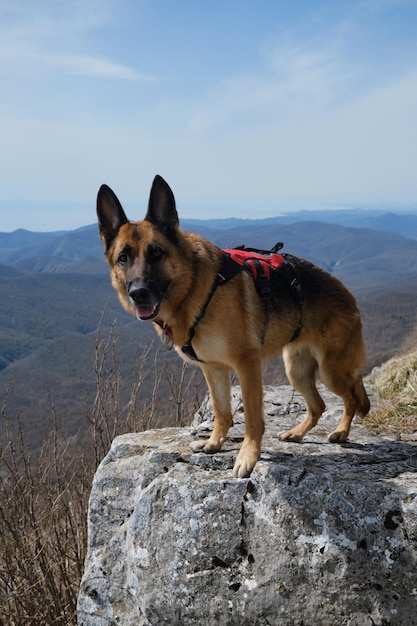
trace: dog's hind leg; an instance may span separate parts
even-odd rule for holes
[[[306,433],[312,429],[317,423],[325,409],[325,405],[316,388],[316,373],[318,368],[318,364],[311,352],[308,346],[300,346],[296,345],[286,345],[283,351],[283,357],[287,376],[290,382],[293,386],[303,397],[306,403],[307,414],[304,420],[294,428],[278,433],[278,438],[283,441],[301,442]]]
[[[328,437],[329,441],[333,443],[342,443],[347,441],[354,414],[357,414],[362,417],[368,413],[370,406],[369,399],[364,388],[361,376],[349,371],[341,372],[339,366],[339,371],[326,362],[326,366],[320,368],[322,379],[328,388],[343,399],[344,407],[342,417],[336,429]]]
[[[370,401],[366,391],[363,383],[362,376],[359,376],[355,384],[355,394],[357,399],[356,414],[360,417],[365,417],[368,413],[370,409]]]
[[[265,429],[263,417],[263,395],[262,372],[262,362],[260,352],[254,350],[253,354],[247,352],[244,358],[239,362],[239,366],[236,370],[241,387],[245,418],[245,436],[234,466],[234,475],[241,478],[249,476],[260,456],[262,438]]]
[[[231,385],[229,372],[228,368],[222,366],[205,364],[201,366],[210,392],[215,416],[214,427],[211,435],[208,440],[198,440],[191,443],[191,449],[196,452],[201,451],[209,454],[217,452],[221,447],[225,440],[229,429],[232,425],[231,402]]]

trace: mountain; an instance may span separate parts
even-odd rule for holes
[[[417,272],[417,240],[388,231],[356,228],[312,221],[302,221],[289,224],[281,224],[266,220],[226,220],[228,226],[220,229],[211,228],[208,222],[190,221],[185,220],[183,226],[206,237],[221,247],[233,247],[241,244],[268,250],[278,241],[284,242],[284,251],[310,260],[337,276],[353,290],[366,286],[381,285],[403,279]],[[3,232],[0,239],[4,243],[0,249],[0,262],[26,272],[51,273],[100,274],[105,271],[103,247],[98,235],[96,224],[73,231],[57,234],[43,240],[36,238],[34,245],[12,248]],[[14,233],[10,233],[10,238],[15,241]]]
[[[32,260],[38,257],[51,257],[64,258],[68,260],[80,260],[87,256],[94,256],[103,259],[103,247],[98,235],[98,230],[95,224],[72,231],[49,233],[47,237],[39,233],[28,233],[28,231],[17,231],[10,233],[0,233],[0,263],[15,265],[23,260]]]
[[[279,228],[302,223],[312,224],[312,222],[358,229],[367,229],[400,235],[410,239],[417,239],[417,208],[411,213],[385,212],[381,210],[368,210],[354,209],[311,211],[307,210],[287,213],[264,219],[230,218],[201,220],[195,219],[181,219],[181,227],[185,230],[196,232],[220,245],[232,245],[236,238],[241,237],[246,245],[250,245],[252,233],[267,233],[270,228],[276,232]],[[10,233],[0,233],[0,262],[14,265],[23,259],[32,259],[39,256],[44,257],[50,256],[74,260],[78,260],[87,256],[91,256],[103,259],[103,250],[96,223],[71,231],[60,231],[45,233],[32,232],[20,229]],[[284,227],[283,234],[287,232]]]
[[[4,248],[17,249],[25,247],[31,247],[57,237],[64,233],[66,231],[44,232],[34,232],[23,229],[18,229],[9,233],[4,233],[0,232],[0,249]]]
[[[400,215],[393,213],[386,213],[379,216],[371,217],[364,216],[359,218],[345,221],[337,222],[342,225],[351,226],[358,228],[368,228],[376,230],[382,230],[399,234],[416,239],[417,237],[417,215],[413,214]]]
[[[395,233],[411,238],[417,238],[417,205],[411,213],[386,212],[379,210],[346,209],[342,210],[306,210],[288,213],[274,217],[256,220],[236,218],[212,219],[203,221],[199,220],[185,220],[184,224],[186,228],[199,231],[200,228],[210,230],[224,230],[248,226],[257,228],[262,225],[289,224],[299,222],[316,222],[332,224],[356,228],[367,228]]]

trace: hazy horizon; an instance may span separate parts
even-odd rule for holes
[[[402,216],[411,215],[417,215],[417,204],[410,206],[405,205],[403,206],[394,205],[380,206],[371,205],[367,206],[339,207],[330,207],[323,209],[302,209],[266,215],[249,215],[239,216],[235,215],[225,216],[223,211],[222,216],[196,217],[190,215],[184,216],[179,213],[180,227],[182,222],[215,222],[240,221],[251,221],[255,222],[264,221],[270,221],[275,219],[286,218],[290,220],[292,215],[295,217],[301,215],[324,216],[336,213],[355,214],[361,213],[376,217],[391,214]],[[71,232],[91,227],[97,227],[97,222],[93,220],[85,224],[76,226],[69,228],[59,228],[50,230],[46,229],[36,229],[28,228],[23,226],[9,230],[4,230],[0,229],[0,234],[11,234],[20,230],[28,232],[39,233],[47,233]],[[145,214],[145,209],[142,216],[127,215],[130,221],[138,221],[144,218]]]

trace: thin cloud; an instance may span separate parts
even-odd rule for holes
[[[158,77],[140,72],[127,66],[103,58],[85,55],[62,55],[52,60],[51,64],[70,73],[83,75],[87,75],[105,78],[111,78],[125,80],[131,80],[143,82],[158,82]]]
[[[39,64],[62,71],[66,73],[77,75],[93,76],[99,78],[125,80],[144,82],[159,82],[158,77],[137,71],[136,69],[123,65],[105,58],[79,54],[59,54],[54,56],[39,54],[37,57]]]
[[[263,63],[257,73],[232,77],[213,87],[205,96],[203,102],[190,117],[188,128],[189,132],[200,132],[231,122],[236,115],[257,113],[261,118],[270,120],[294,118],[304,113],[308,117],[330,106],[349,90],[349,86],[355,81],[358,73],[341,60],[337,60],[330,50],[309,48],[299,46],[279,45],[267,52],[263,51],[261,57]]]
[[[5,34],[10,33],[15,37],[26,38],[58,38],[76,36],[101,26],[110,19],[114,5],[113,0],[65,0],[65,2],[54,0],[9,0],[1,0],[0,6],[1,18],[1,27]]]
[[[359,48],[362,35],[361,29],[351,22],[333,25],[330,30],[324,29],[314,40],[302,42],[290,33],[281,33],[279,40],[265,42],[260,45],[257,70],[250,73],[233,76],[209,87],[199,100],[194,102],[194,109],[190,111],[187,130],[191,135],[216,130],[232,128],[238,123],[250,119],[253,126],[267,125],[276,127],[298,123],[304,126],[308,121],[328,118],[381,90],[388,94],[397,91],[399,85],[417,70],[417,62],[411,57],[406,64],[402,59],[391,59],[390,66],[382,71],[378,53],[365,55],[358,59],[357,55],[352,53],[352,49]]]
[[[88,35],[105,24],[110,18],[111,2],[92,0],[70,0],[64,3],[59,3],[43,0],[39,3],[22,1],[18,3],[8,0],[3,0],[0,9],[0,72],[7,75],[49,71],[55,70],[69,74],[91,76],[99,78],[146,82],[158,82],[158,77],[103,56],[83,52],[88,39]]]
[[[139,71],[133,68],[99,56],[83,54],[61,53],[40,51],[27,46],[8,45],[4,43],[0,45],[0,72],[4,74],[21,74],[29,73],[33,76],[33,72],[55,71],[74,75],[87,76],[106,79],[112,79],[153,83],[159,82],[161,80],[156,76]]]

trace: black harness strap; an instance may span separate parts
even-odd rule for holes
[[[224,252],[221,267],[217,274],[209,294],[196,319],[189,331],[187,341],[181,348],[182,352],[191,359],[199,362],[204,363],[197,355],[192,345],[192,340],[195,334],[195,329],[197,325],[205,315],[208,306],[218,286],[222,286],[232,279],[236,274],[245,269],[242,265],[238,263]]]
[[[195,333],[195,329],[197,325],[204,316],[213,295],[219,284],[219,274],[218,274],[213,284],[209,294],[195,321],[193,325],[190,329],[188,335],[187,341],[181,348],[182,352],[191,359],[199,362],[204,363],[201,359],[199,359],[193,347],[191,342],[194,337]]]

